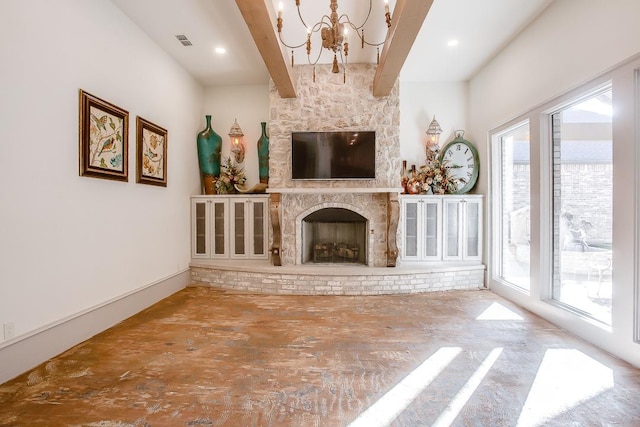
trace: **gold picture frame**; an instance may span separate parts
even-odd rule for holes
[[[122,181],[128,181],[128,124],[129,112],[84,91],[80,89],[79,94],[80,113],[79,118],[79,176],[84,176]]]
[[[167,187],[167,152],[168,134],[167,130],[137,115],[136,122],[136,140],[137,164],[136,182],[146,184],[161,186]]]

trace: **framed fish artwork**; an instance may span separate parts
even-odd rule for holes
[[[137,164],[136,182],[146,184],[161,186],[167,187],[167,130],[137,115],[136,122],[136,140]]]
[[[80,176],[84,176],[124,181],[128,181],[128,124],[129,112],[80,89],[79,142],[79,170]]]

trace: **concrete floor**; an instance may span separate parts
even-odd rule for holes
[[[200,286],[186,289],[5,384],[0,385],[0,426],[368,426],[609,426],[640,426],[640,371],[487,291],[461,291],[393,296],[281,296],[235,294]]]

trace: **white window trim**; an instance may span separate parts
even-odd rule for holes
[[[501,257],[497,256],[501,253],[503,235],[504,231],[502,228],[502,197],[492,197],[488,207],[491,220],[491,229],[494,231],[491,233],[490,246],[491,253],[489,267],[489,275],[490,281],[498,282],[519,292],[529,295],[530,291],[505,280],[500,277],[501,271]],[[502,194],[502,172],[501,166],[503,162],[501,148],[501,140],[504,135],[516,129],[521,126],[527,125],[530,130],[531,126],[530,118],[526,117],[513,120],[503,126],[495,129],[490,132],[490,155],[489,163],[491,167],[490,187],[492,193]]]
[[[634,84],[635,122],[634,126],[635,132],[635,184],[634,188],[635,190],[634,211],[635,217],[634,221],[635,225],[635,243],[634,247],[636,256],[635,262],[634,281],[634,305],[633,310],[634,314],[633,319],[634,323],[633,327],[634,335],[634,341],[640,344],[640,248],[640,197],[637,195],[640,190],[640,100],[640,68],[636,68],[634,72]]]

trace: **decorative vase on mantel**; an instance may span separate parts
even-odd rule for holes
[[[216,194],[216,182],[220,175],[222,139],[211,127],[211,116],[206,114],[206,128],[199,133],[197,137],[197,145],[200,173],[203,192],[208,195]]]
[[[407,185],[407,190],[408,194],[417,195],[415,194],[420,194],[421,190],[421,183],[418,178],[417,175],[416,166],[412,164],[411,171],[411,178],[408,180]]]
[[[268,184],[269,178],[269,139],[266,133],[266,122],[261,122],[262,133],[257,143],[257,147],[259,166],[259,181],[264,184]]]
[[[402,164],[401,181],[402,190],[402,194],[407,194],[407,185],[409,178],[407,174],[407,161],[403,160]]]

